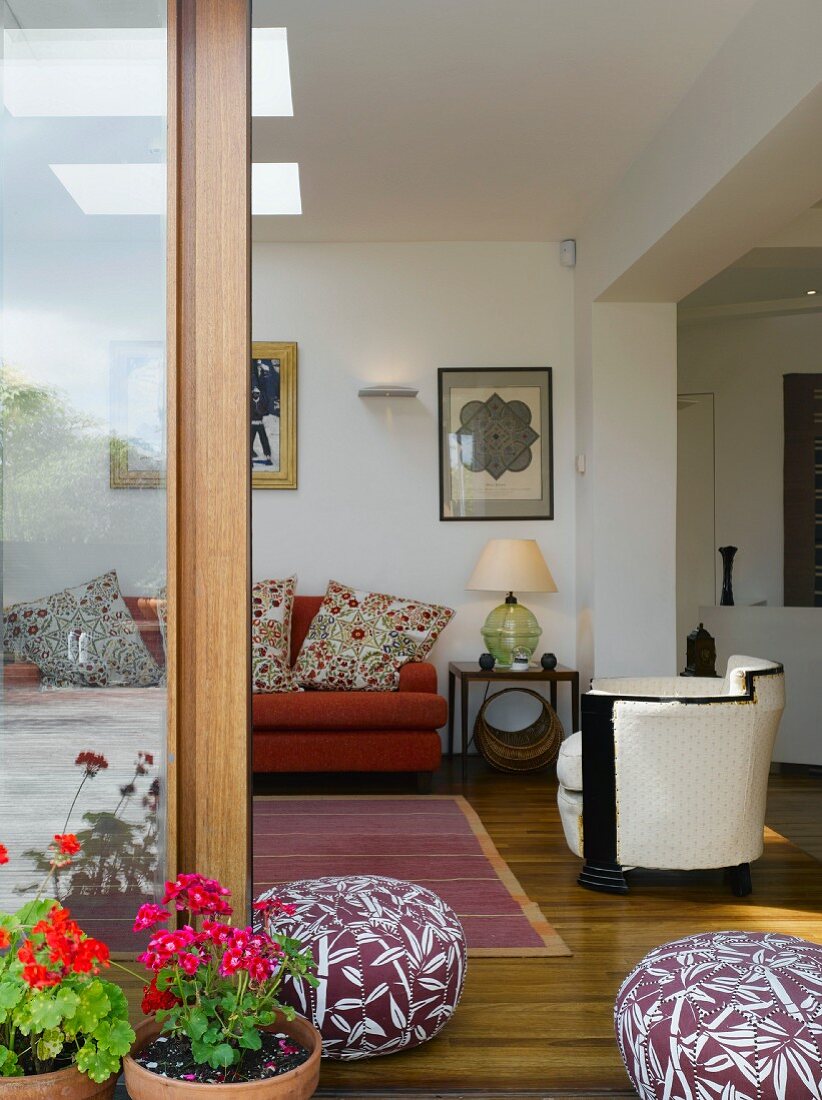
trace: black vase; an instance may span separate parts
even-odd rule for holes
[[[723,579],[720,603],[721,606],[734,606],[733,583],[733,568],[734,558],[738,549],[736,546],[726,546],[718,548],[723,560]]]

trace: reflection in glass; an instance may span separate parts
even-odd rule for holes
[[[44,850],[57,832],[76,832],[84,849],[58,876],[57,893],[91,934],[105,939],[113,949],[134,950],[130,918],[138,902],[153,896],[164,865],[165,616],[165,196],[166,30],[155,2],[3,2],[2,238],[2,360],[0,364],[0,457],[2,484],[4,647],[0,725],[0,840],[10,852],[0,880],[0,908],[16,907],[42,880]]]

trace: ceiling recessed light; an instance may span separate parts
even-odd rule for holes
[[[51,164],[51,169],[83,212],[88,215],[163,215],[166,211],[166,165],[157,163]]]
[[[252,168],[252,215],[298,215],[302,213],[299,171],[299,164],[291,162],[280,163],[253,163]]]
[[[167,34],[163,28],[90,28],[81,30],[57,29],[11,29],[4,31],[3,82],[3,102],[12,117],[164,117],[167,112]],[[262,116],[293,116],[287,37],[286,28],[252,28],[252,114]]]
[[[810,296],[818,294],[816,289],[810,289],[806,291],[806,294]]]

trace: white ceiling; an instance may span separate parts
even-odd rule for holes
[[[303,216],[255,218],[254,238],[282,241],[458,240],[462,239],[551,240],[576,234],[584,217],[618,181],[752,5],[751,0],[355,0],[254,0],[253,19],[256,26],[286,26],[288,33],[295,117],[256,119],[253,124],[253,160],[300,162]]]

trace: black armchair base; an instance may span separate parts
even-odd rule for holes
[[[598,892],[628,894],[628,885],[621,866],[615,863],[601,863],[586,861],[577,882],[582,887]]]
[[[749,896],[752,892],[752,881],[750,863],[744,863],[737,866],[731,867],[727,869],[727,874],[730,881],[732,892],[735,897],[741,898]]]

